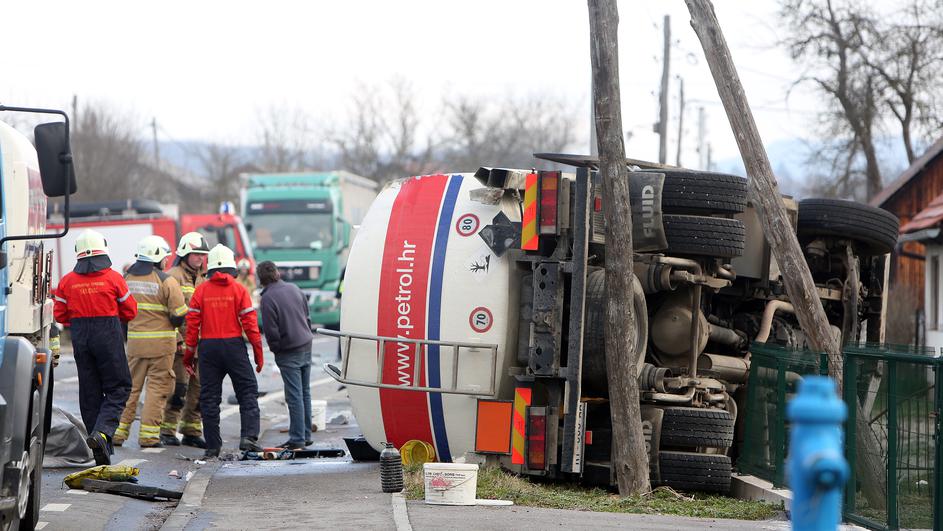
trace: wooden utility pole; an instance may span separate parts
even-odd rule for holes
[[[833,334],[794,229],[787,216],[787,211],[727,45],[710,0],[685,0],[691,16],[691,24],[699,39],[740,151],[749,179],[750,200],[755,209],[772,252],[780,267],[786,291],[795,310],[795,314],[812,350],[827,353],[829,375],[837,382],[840,397],[843,380],[843,359],[839,337]],[[872,507],[884,505],[881,455],[879,443],[858,404],[856,419],[856,436],[859,447],[857,467],[865,494]]]
[[[594,104],[599,156],[599,170],[603,178],[603,196],[606,227],[606,303],[605,348],[612,427],[611,461],[621,496],[639,495],[650,490],[648,457],[641,422],[639,387],[635,367],[637,317],[633,308],[634,287],[632,226],[628,169],[625,160],[625,147],[623,142],[618,63],[618,12],[615,0],[588,0],[589,11]]]
[[[685,108],[684,83],[683,78],[679,78],[680,86],[680,91],[679,96],[680,100],[680,104],[678,122],[678,134],[676,158],[675,166],[681,167],[682,140],[683,140],[683,123]]]
[[[659,121],[657,125],[657,131],[659,135],[659,164],[666,164],[667,160],[668,106],[668,97],[670,73],[670,40],[671,36],[670,27],[670,16],[665,15],[663,26],[664,32],[663,55],[663,69],[660,87],[660,102]]]

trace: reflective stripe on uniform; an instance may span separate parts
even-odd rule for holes
[[[115,432],[114,438],[126,439],[128,437],[129,433],[130,424],[126,423],[119,423],[119,424]]]
[[[181,286],[181,291],[186,294],[191,294],[191,295],[195,292],[195,288],[190,286]]]
[[[55,300],[64,304],[67,304],[67,300],[63,298],[58,296],[54,296],[54,298]]]
[[[239,312],[239,315],[242,315],[255,311],[255,308],[253,307],[247,307]]]
[[[117,299],[118,302],[121,303],[125,302],[131,295],[130,291],[128,292],[127,292],[122,296]]]
[[[186,314],[188,310],[188,306],[185,304],[175,309],[173,312],[176,316],[182,316]]]
[[[175,423],[169,422],[162,422],[161,426],[160,424],[160,429],[163,431],[169,431],[174,433],[177,431],[177,427]]]
[[[164,331],[128,331],[128,339],[147,339],[170,338],[176,338],[176,330],[166,330]]]
[[[189,308],[189,312],[200,313],[201,311],[201,309],[195,308]]]
[[[193,430],[198,430],[198,431],[202,429],[202,422],[198,421],[194,422],[180,422],[181,432],[188,429]]]
[[[142,302],[138,302],[138,310],[149,310],[165,312],[168,310],[166,306],[161,304],[153,303]]]
[[[143,439],[151,439],[159,437],[160,430],[160,426],[152,425],[143,425],[142,423],[139,433],[139,437]]]

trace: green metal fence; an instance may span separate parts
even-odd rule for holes
[[[868,345],[846,348],[844,352],[844,399],[849,408],[849,419],[845,427],[847,456],[853,472],[846,489],[844,513],[847,520],[872,529],[943,529],[943,514],[940,497],[943,492],[943,444],[939,444],[943,403],[943,360],[934,349],[894,345]],[[827,373],[824,354],[757,344],[752,347],[751,367],[744,421],[743,443],[737,465],[740,471],[764,478],[779,486],[786,486],[785,459],[788,451],[789,427],[785,417],[785,407],[802,376]]]

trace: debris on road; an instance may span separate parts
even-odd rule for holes
[[[338,414],[330,420],[328,424],[337,425],[349,425],[349,419],[347,415],[342,414]]]
[[[82,480],[82,488],[90,492],[96,492],[113,494],[131,497],[150,501],[165,500],[178,500],[182,498],[182,492],[163,489],[162,488],[112,481],[89,479]]]
[[[168,476],[174,478],[179,479],[183,478],[182,477],[177,470],[173,470],[168,473]]]
[[[140,468],[118,465],[100,465],[70,474],[62,480],[69,488],[76,489],[82,489],[83,481],[89,479],[116,482],[136,482],[140,471]]]

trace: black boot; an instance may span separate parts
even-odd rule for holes
[[[207,459],[214,458],[218,458],[220,454],[220,449],[218,448],[215,448],[211,449],[206,449],[204,453],[204,458]]]
[[[185,446],[189,446],[197,448],[205,449],[207,447],[205,441],[202,437],[193,435],[184,435],[180,443]]]
[[[243,437],[240,441],[239,449],[242,451],[246,451],[261,452],[263,449],[261,445],[260,446],[257,440],[257,437]]]
[[[110,444],[106,435],[100,432],[95,432],[86,439],[86,443],[93,454],[96,465],[110,465],[111,463],[110,455],[111,451]]]
[[[175,435],[165,434],[161,433],[159,438],[161,443],[165,446],[180,446],[180,442]]]

